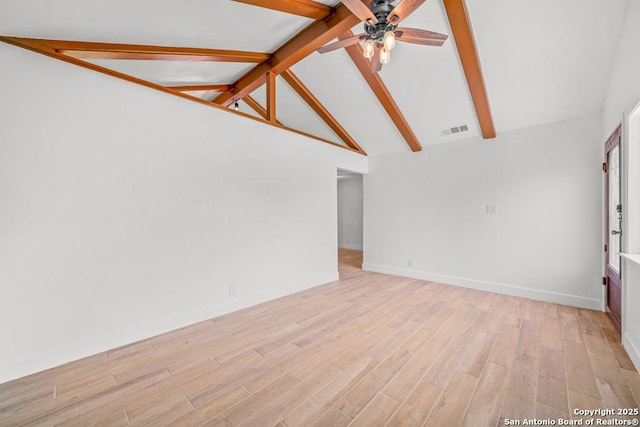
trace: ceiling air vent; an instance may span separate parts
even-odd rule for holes
[[[444,136],[448,136],[458,134],[462,132],[467,132],[468,130],[468,126],[466,125],[459,125],[461,126],[457,126],[448,128],[440,129],[440,133]]]

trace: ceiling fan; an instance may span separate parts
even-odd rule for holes
[[[370,59],[372,72],[381,71],[382,65],[390,62],[390,51],[395,47],[396,41],[433,46],[442,46],[447,39],[447,35],[420,29],[408,28],[398,28],[399,23],[419,7],[426,0],[401,0],[396,6],[392,0],[373,0],[371,9],[360,0],[342,0],[343,5],[347,7],[352,13],[364,22],[365,33],[352,36],[325,46],[317,50],[320,54],[328,52],[364,41],[363,52],[364,57]]]

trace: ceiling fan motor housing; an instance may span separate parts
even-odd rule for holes
[[[366,23],[364,25],[365,32],[369,35],[370,39],[379,44],[382,44],[384,35],[387,31],[395,31],[396,26],[389,22],[388,18],[394,8],[394,7],[389,0],[374,0],[372,9],[371,10],[378,20],[378,22],[374,24]]]

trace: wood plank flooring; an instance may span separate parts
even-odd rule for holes
[[[339,250],[341,280],[321,286],[0,385],[0,425],[124,426],[131,425],[217,426],[222,425],[263,426],[498,426],[506,419],[575,417],[572,409],[637,408],[640,401],[640,378],[625,352],[611,322],[604,313],[422,281],[361,271],[361,251]]]

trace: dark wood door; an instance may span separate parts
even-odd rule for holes
[[[605,227],[606,277],[605,281],[607,302],[605,310],[620,333],[622,313],[621,314],[622,298],[621,267],[620,252],[621,248],[622,224],[621,184],[620,166],[621,162],[621,154],[620,145],[621,129],[620,126],[606,142],[606,163],[605,167],[606,175],[605,203],[606,209]]]

